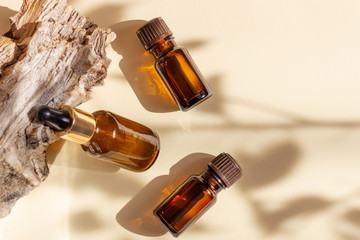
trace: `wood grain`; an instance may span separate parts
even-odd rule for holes
[[[66,104],[76,106],[90,99],[92,86],[103,84],[110,61],[106,56],[105,48],[115,39],[115,34],[109,29],[100,29],[94,23],[77,12],[63,0],[24,0],[21,9],[11,20],[11,30],[4,36],[0,36],[0,178],[0,217],[7,216],[18,199],[27,194],[45,180],[49,173],[45,153],[48,145],[58,139],[50,130],[34,120],[34,112],[38,106],[45,105],[56,107]]]

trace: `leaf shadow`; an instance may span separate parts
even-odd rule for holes
[[[266,233],[274,233],[280,230],[283,225],[289,221],[295,218],[304,218],[308,217],[325,210],[332,206],[333,202],[318,196],[301,196],[301,197],[291,200],[285,203],[280,209],[274,210],[265,210],[261,203],[254,201],[252,202],[252,206],[258,223]]]
[[[359,239],[360,233],[360,208],[350,207],[349,208],[345,210],[342,214],[342,222],[339,223],[338,221],[336,222],[337,234],[342,238],[340,239],[349,240],[355,240]]]
[[[276,234],[282,231],[286,224],[292,221],[297,220],[305,221],[317,214],[329,213],[341,204],[347,205],[345,199],[332,200],[320,195],[310,195],[306,194],[291,198],[282,202],[280,206],[274,209],[267,206],[272,203],[272,199],[263,199],[255,197],[251,194],[252,192],[284,180],[296,167],[299,162],[301,154],[301,149],[294,143],[289,141],[280,143],[266,149],[258,155],[251,156],[242,154],[242,166],[245,173],[242,180],[239,184],[239,188],[250,207],[258,225],[263,232],[268,235]],[[342,215],[348,227],[350,225],[356,228],[360,228],[360,209],[351,209]],[[353,232],[347,230],[337,233],[345,239],[355,239]]]
[[[244,192],[245,191],[250,191],[255,189],[261,187],[271,184],[282,179],[288,175],[296,166],[299,161],[299,157],[301,153],[297,145],[290,141],[288,142],[283,142],[273,146],[267,149],[262,153],[258,156],[243,155],[238,159],[242,159],[242,165],[245,170],[246,168],[246,174],[244,175],[240,184]]]
[[[272,199],[267,199],[267,201],[261,200],[251,196],[251,192],[258,189],[278,182],[285,179],[296,167],[299,162],[301,151],[299,147],[294,143],[290,141],[281,142],[264,150],[261,154],[253,156],[242,154],[242,166],[245,173],[242,180],[239,185],[240,189],[243,193],[253,213],[258,224],[265,233],[270,234],[278,232],[284,224],[294,219],[307,217],[325,210],[332,206],[333,202],[322,197],[309,195],[304,196],[300,196],[283,203],[282,206],[274,210],[267,209],[266,204]]]
[[[350,209],[344,214],[344,218],[346,221],[347,222],[354,226],[358,228],[360,228],[360,209]]]

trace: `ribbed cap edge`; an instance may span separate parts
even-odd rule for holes
[[[226,187],[229,187],[241,178],[242,174],[242,169],[233,157],[226,153],[221,153],[209,163],[209,167],[211,167],[225,183]]]
[[[164,21],[161,17],[159,17],[151,20],[143,26],[136,31],[137,35],[140,41],[146,50],[147,50],[157,42],[161,39],[169,36],[173,34]]]

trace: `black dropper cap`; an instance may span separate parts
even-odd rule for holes
[[[84,111],[72,107],[67,105],[63,105],[60,109],[54,109],[47,106],[41,106],[37,111],[36,115],[39,121],[49,126],[55,131],[56,131],[58,136],[64,139],[72,141],[81,144],[83,144],[89,141],[94,133],[96,123],[95,119],[93,115]]]
[[[67,128],[71,126],[72,122],[71,116],[69,112],[65,110],[60,110],[48,107],[49,106],[42,106],[40,107],[39,107],[36,113],[36,116],[39,121],[52,128],[53,130],[58,131],[63,131],[67,129]]]

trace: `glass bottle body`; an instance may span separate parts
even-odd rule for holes
[[[91,156],[97,158],[114,162],[129,170],[136,171],[138,172],[147,170],[155,161],[159,152],[159,139],[156,133],[150,129],[140,124],[112,113],[107,111],[97,111],[93,113],[96,121],[96,125],[94,133],[90,140],[86,143],[81,145],[84,151]]]
[[[209,170],[198,176],[191,176],[182,184],[166,199],[154,210],[154,214],[169,230],[174,236],[177,236],[193,223],[209,209],[216,201],[216,193],[225,187],[217,177],[213,173],[209,173]]]
[[[181,110],[186,111],[202,102],[211,96],[213,93],[195,64],[187,50],[184,48],[177,47],[175,42],[171,36],[161,40],[153,46],[150,50],[156,58],[155,67],[161,77],[170,91]]]

